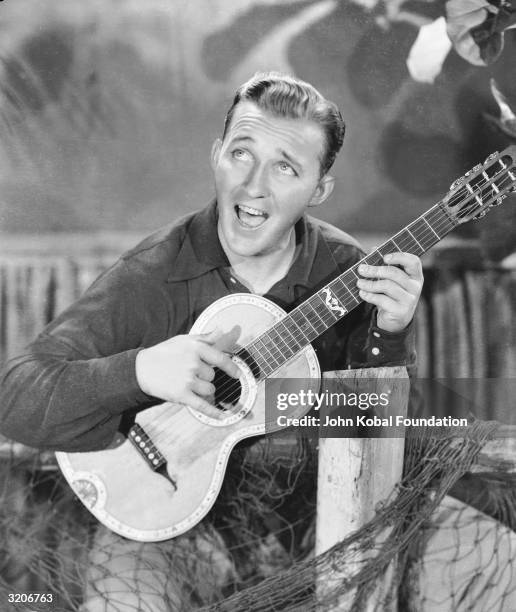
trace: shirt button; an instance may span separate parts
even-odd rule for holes
[[[380,336],[380,334],[378,332],[374,331],[373,334],[374,337],[379,338]]]
[[[377,355],[379,355],[380,351],[380,349],[376,347],[373,347],[371,350],[372,354],[376,356]]]

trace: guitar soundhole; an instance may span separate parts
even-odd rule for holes
[[[216,389],[214,398],[216,407],[221,410],[226,411],[230,410],[238,404],[242,393],[242,386],[239,380],[232,378],[223,371],[216,367],[213,383]]]

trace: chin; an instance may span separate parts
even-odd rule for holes
[[[234,254],[240,257],[245,257],[249,258],[254,257],[259,257],[267,252],[267,248],[262,248],[258,245],[254,244],[246,244],[239,240],[234,240],[229,243],[230,248]]]

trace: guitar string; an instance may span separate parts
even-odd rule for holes
[[[383,247],[389,246],[391,242],[397,247],[402,249],[409,246],[413,243],[419,247],[425,253],[432,244],[438,242],[435,239],[437,233],[448,225],[449,226],[451,222],[447,217],[440,224],[425,228],[424,232],[414,233],[416,235],[405,235],[401,241],[396,242],[396,236],[392,238],[361,260],[362,261],[375,255],[379,255],[379,250]],[[359,262],[333,280],[329,285],[338,281],[342,282],[343,286],[349,293],[355,302],[359,301],[352,291],[343,281],[343,277],[351,273],[358,278],[353,269],[361,263]],[[338,320],[337,318],[332,315],[329,310],[325,309],[322,313],[330,317],[328,321],[332,322]],[[304,306],[315,298],[323,299],[321,298],[320,291],[316,293],[303,303]],[[427,242],[429,236],[431,237],[430,244],[425,246],[424,251],[416,239],[418,239],[423,243]],[[324,321],[321,316],[321,313],[315,309],[313,305],[310,306],[314,309],[316,315],[327,324],[328,320]],[[282,319],[275,324],[270,330],[274,330],[277,324],[284,324],[284,320]],[[346,297],[347,298],[341,298],[341,302],[346,306],[349,306],[345,301],[350,299]],[[460,218],[469,214],[467,210],[457,216]],[[401,234],[406,231],[408,227],[412,226],[416,222],[414,222],[399,232]],[[289,341],[282,338],[283,344],[289,347],[288,342]],[[424,219],[430,220],[428,213],[424,215]],[[291,330],[288,330],[296,341],[297,340]],[[471,194],[468,199],[474,198],[476,194]],[[447,229],[452,229],[456,226],[454,223],[453,225]],[[277,354],[281,355],[281,351],[277,349]],[[486,185],[484,184],[480,189],[485,189]],[[439,213],[439,217],[442,217],[442,210]],[[494,199],[498,199],[499,195],[498,193]],[[319,333],[317,329],[314,328],[315,333]],[[438,212],[434,207],[433,213]],[[300,329],[294,329],[294,333]],[[439,235],[439,240],[443,237]],[[291,315],[295,311],[291,311]]]
[[[483,191],[486,187],[492,187],[492,183],[491,180],[484,183],[480,182],[474,189],[478,190],[473,193],[467,193],[467,197],[461,200],[461,192],[465,187],[464,185],[460,186],[458,192],[447,202],[448,206],[453,198],[453,197],[457,196],[457,202],[451,205],[454,205],[460,204],[467,207],[468,201],[472,201],[478,193],[479,189],[481,196]],[[230,384],[222,387],[225,392],[232,387],[232,391],[235,392],[239,387],[239,383],[236,379],[231,379]],[[442,201],[441,201],[427,212],[424,217],[428,218],[429,213],[436,212],[443,212],[441,207]],[[505,194],[506,188],[510,185],[512,185],[513,181],[509,180],[506,186],[500,185],[502,187],[501,192],[496,194],[492,199],[495,200]],[[394,237],[382,245],[378,248],[360,261],[364,261],[366,258],[379,253],[379,249],[389,244],[389,242],[394,241]],[[438,231],[443,228],[450,224],[450,219],[446,216],[447,217],[442,219],[443,223],[439,226],[434,226]],[[332,282],[335,282],[335,280],[339,280],[348,273],[353,271],[353,268],[357,267],[362,262],[358,262]],[[463,208],[456,218],[461,218],[471,213],[471,211],[465,210]],[[299,329],[293,331],[299,331],[303,344],[309,344],[310,340],[309,341],[307,337],[303,338],[303,332]],[[324,314],[330,316],[330,323],[332,324],[338,320],[331,315],[327,309]],[[283,363],[280,363],[280,365],[275,367],[275,371],[276,370],[285,365],[290,358]],[[418,234],[418,238],[422,241],[424,241],[425,236],[419,235]],[[400,246],[403,248],[409,245],[408,241],[406,245],[400,242]],[[317,335],[323,332],[318,332],[316,328],[311,325]],[[314,296],[302,303],[305,304],[314,297],[318,294],[314,294]],[[318,315],[323,323],[328,324],[320,315]],[[427,231],[426,236],[432,235],[431,229],[430,231]],[[283,320],[279,320],[271,329],[273,329],[279,323]],[[291,334],[299,345],[299,340],[295,338],[294,334]],[[281,352],[277,348],[277,353],[282,357]],[[406,226],[409,227],[414,224],[417,220]],[[405,228],[398,233],[404,232],[408,228]],[[271,355],[276,362],[277,360],[271,352]],[[289,346],[287,341],[283,341],[285,345]],[[267,331],[262,335],[267,335],[268,333]],[[499,177],[495,176],[492,180]],[[489,205],[485,204],[486,208]],[[453,223],[452,229],[455,225]],[[238,352],[245,350],[245,348]],[[428,248],[430,247],[426,247],[425,250]],[[160,424],[163,425],[163,422]],[[299,348],[296,350],[300,350]]]
[[[458,185],[458,191],[446,203],[442,200],[435,205],[420,217],[404,228],[397,234],[353,266],[333,280],[329,284],[340,281],[349,292],[357,305],[363,301],[356,298],[343,281],[342,278],[351,272],[356,276],[354,269],[369,257],[380,255],[379,249],[386,246],[391,242],[401,250],[407,248],[411,242],[418,245],[424,252],[434,243],[438,242],[435,238],[434,231],[437,235],[441,229],[448,228],[446,233],[456,226],[450,219],[443,209],[443,205],[449,208],[460,204],[462,207],[460,211],[456,216],[457,220],[465,217],[473,211],[467,210],[468,204],[476,200],[477,195],[483,196],[483,190],[487,188],[491,188],[491,198],[494,202],[506,193],[507,188],[513,185],[514,181],[509,178],[506,185],[495,183],[500,190],[498,194],[492,188],[493,182],[499,178],[500,173],[482,182],[482,178],[475,187],[473,193],[467,191],[466,184]],[[405,245],[401,240],[398,245],[395,240],[396,236],[405,232],[412,226],[420,220],[430,220],[431,214],[438,214],[439,224],[435,225],[431,225],[422,233],[416,234],[417,238],[423,243],[427,240],[429,236],[432,237],[430,244],[423,249],[418,240],[414,240],[414,237],[409,235],[401,238],[407,238]],[[312,308],[325,327],[323,331],[319,331],[309,322],[314,331],[318,336],[330,326],[340,319],[334,317],[330,311],[326,309],[320,313],[310,304]],[[286,365],[290,359],[295,358],[296,354],[303,348],[301,347],[290,346],[289,341],[282,338],[283,343],[291,350],[295,347],[295,352],[293,356],[283,360],[283,356],[280,349],[272,344],[272,348],[280,357],[283,362],[275,366],[271,373]],[[226,393],[225,400],[231,399],[231,394],[236,392],[240,386],[239,380],[232,379],[220,388],[219,393]],[[310,341],[299,327],[296,327],[293,334],[292,330],[288,330],[298,346],[300,339],[303,345],[308,345]],[[146,425],[146,433],[150,436],[151,429],[154,435],[155,441],[161,437],[158,430],[153,425]],[[286,327],[282,319],[274,324],[270,329],[259,337],[268,335],[277,325],[282,323]],[[318,292],[305,301],[300,306],[305,305],[315,298],[321,298]],[[506,173],[502,180],[506,179],[511,168],[505,168]],[[244,347],[235,354],[243,353],[248,347]],[[160,422],[160,429],[162,428],[168,419]],[[348,305],[341,298],[341,303],[347,308]],[[269,351],[274,360],[274,362],[279,360]],[[486,210],[492,205],[485,203]],[[466,193],[466,197],[462,198],[464,190]],[[298,332],[298,339],[294,334]],[[448,227],[452,222],[452,228]],[[171,415],[172,421],[175,415]]]
[[[456,195],[457,195],[457,202],[451,205],[456,206],[454,205],[460,204],[463,206],[467,206],[468,202],[474,200],[476,195],[478,195],[478,189],[480,189],[480,193],[482,196],[482,191],[487,187],[492,187],[491,181],[487,181],[484,183],[479,183],[475,188],[477,191],[471,194],[468,191],[466,199],[460,200],[461,196],[460,192],[466,187],[462,186],[458,186],[459,190]],[[224,391],[227,392],[228,388],[232,387],[232,392],[235,392],[239,387],[239,383],[236,379],[231,379],[230,384],[223,387]],[[500,185],[502,187],[501,191],[493,196],[492,197],[493,201],[497,199],[503,195],[505,195],[506,187],[512,185],[513,181],[509,180],[506,186]],[[428,218],[429,213],[434,213],[443,212],[441,207],[442,201],[441,201],[426,213],[423,217]],[[434,226],[438,231],[450,224],[450,220],[447,216],[442,219],[442,223],[438,226]],[[373,255],[379,254],[379,249],[389,244],[390,241],[394,242],[394,237],[382,245],[376,250],[366,256],[362,261]],[[340,280],[348,273],[353,271],[353,268],[357,267],[361,263],[359,262],[353,266],[331,282],[334,282]],[[464,209],[457,215],[459,219],[466,216],[472,212]],[[433,235],[431,230],[426,232],[426,236],[424,235],[418,234],[418,238],[423,242],[424,242],[425,237]],[[329,315],[330,318],[329,323],[332,324],[338,320],[333,317],[327,309],[323,314],[325,315]],[[309,344],[310,341],[305,337],[303,339],[303,332],[299,329],[293,331],[299,331],[301,339],[304,344]],[[407,241],[407,245],[400,242],[399,247],[404,248],[410,244],[410,241]],[[288,360],[275,367],[275,371],[286,364]],[[323,332],[318,332],[318,330],[312,325],[314,332],[318,335]],[[319,315],[318,315],[321,320],[324,324],[328,325],[328,321],[324,321],[324,319]],[[315,294],[303,303],[304,304],[319,294]],[[295,338],[294,334],[291,334],[299,345],[299,340]],[[414,224],[417,220],[406,226],[409,227]],[[277,352],[282,358],[281,352],[278,348]],[[398,233],[404,232],[408,228],[405,228]],[[273,329],[277,323],[281,323],[280,319],[271,329]],[[274,360],[277,361],[277,359],[270,353]],[[451,197],[447,204],[449,205],[452,199]],[[288,342],[284,341],[285,345],[289,346]],[[163,426],[164,422],[161,422],[160,425]],[[264,332],[266,333],[262,335],[267,335],[268,332]],[[225,397],[229,399],[230,395]],[[246,348],[240,350],[239,353]],[[486,208],[489,205],[485,204]],[[455,225],[453,223],[452,229]],[[498,177],[494,176],[493,179]],[[430,247],[426,247],[425,249],[425,250]],[[157,430],[155,434],[158,434]]]
[[[440,220],[440,224],[433,225],[427,229],[426,227],[424,231],[425,232],[416,234],[417,238],[423,243],[431,237],[430,245],[426,246],[423,248],[413,236],[404,236],[403,239],[407,238],[407,240],[396,243],[395,236],[382,245],[377,249],[365,257],[359,262],[347,270],[338,277],[329,283],[329,285],[337,281],[341,281],[349,292],[354,301],[358,304],[359,302],[352,292],[342,281],[343,277],[352,272],[354,276],[358,277],[354,272],[358,265],[369,257],[379,254],[379,249],[388,245],[392,242],[401,250],[410,246],[412,242],[419,247],[424,253],[434,243],[438,242],[435,238],[434,231],[437,235],[440,230],[444,229],[452,223],[446,215],[444,219],[442,219],[442,200],[420,218],[430,220],[429,213],[438,213]],[[328,322],[332,324],[338,320],[331,313],[327,308],[321,313],[319,311],[315,311],[314,307],[312,306],[316,314],[321,320],[327,328]],[[478,194],[476,191],[472,194],[467,191],[467,197],[461,201],[459,196],[458,201],[452,205],[462,204],[463,206],[469,202],[473,201]],[[500,196],[505,194],[506,187],[509,187],[513,182],[510,178],[506,185],[500,185],[502,189],[501,193],[495,193],[491,196],[493,201],[497,200]],[[304,343],[303,332],[297,326],[293,331],[288,329],[289,332],[297,343],[299,343],[299,339],[294,336],[296,332]],[[480,189],[480,194],[487,187],[491,187],[492,183],[487,181],[486,182],[477,186],[477,189]],[[269,330],[261,335],[266,336],[271,330],[275,330],[276,325],[283,323],[284,327],[286,327],[282,318],[281,320],[276,322]],[[465,217],[472,212],[464,209],[457,215],[458,219]],[[320,297],[320,292],[318,292],[306,300],[301,306],[304,306],[310,302],[314,298]],[[278,355],[282,358],[282,354],[280,349],[273,344],[269,347]],[[398,233],[399,234],[406,232],[407,228],[411,226],[419,220],[419,218]],[[227,392],[229,387],[227,385],[220,388],[219,393]],[[346,303],[346,299],[340,299],[341,303],[346,307],[354,305]],[[295,347],[290,346],[288,340],[282,339],[283,343],[291,349]],[[238,388],[238,382],[234,381],[232,391]],[[247,347],[243,347],[236,354],[242,353],[246,351]],[[279,361],[270,350],[268,351],[276,362]],[[311,325],[317,335],[324,332],[319,332],[316,328]],[[280,364],[274,367],[274,371],[284,364]],[[448,230],[453,229],[457,224],[453,224]],[[321,314],[327,316],[326,321],[322,318]],[[294,309],[290,314],[291,317],[296,309]],[[489,204],[482,204],[487,207]],[[442,237],[444,236],[439,236],[439,241]],[[229,395],[225,397],[229,400]],[[298,346],[295,351],[299,350]],[[492,178],[498,178],[497,176]]]

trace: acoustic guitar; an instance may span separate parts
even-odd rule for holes
[[[58,463],[66,479],[79,498],[99,521],[118,534],[139,541],[157,541],[171,538],[185,532],[201,520],[213,505],[220,489],[231,450],[242,439],[281,429],[265,408],[265,380],[272,393],[288,392],[289,378],[299,394],[301,378],[306,392],[319,390],[320,370],[311,342],[362,302],[356,283],[358,279],[357,263],[312,295],[288,314],[268,299],[253,294],[233,294],[216,301],[204,311],[194,324],[190,334],[207,333],[215,329],[233,334],[236,326],[239,332],[231,357],[240,369],[239,381],[218,370],[214,382],[216,389],[214,404],[221,412],[221,419],[211,418],[185,405],[165,403],[138,412],[133,425],[126,434],[119,433],[107,449],[94,452],[56,453]],[[516,186],[516,146],[512,146],[500,153],[494,153],[464,176],[456,180],[445,197],[361,261],[371,265],[382,264],[384,254],[399,251],[422,255],[458,225],[483,216],[492,207],[500,203]],[[302,417],[310,409],[305,406],[291,406],[282,414],[294,418]]]

